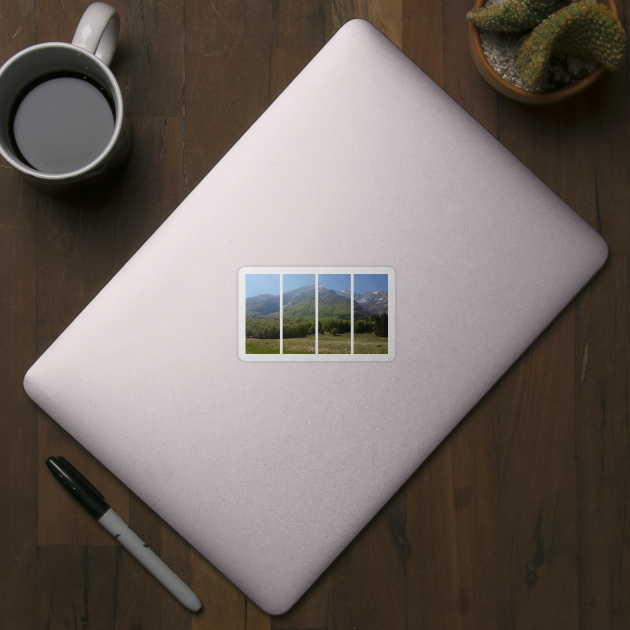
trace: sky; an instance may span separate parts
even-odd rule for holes
[[[315,274],[283,274],[283,292],[285,292],[298,288],[309,285],[315,285]]]
[[[354,274],[354,292],[362,294],[368,291],[378,292],[379,291],[388,291],[388,274]]]
[[[263,294],[279,295],[280,274],[246,274],[246,298],[253,297]],[[388,291],[388,274],[354,274],[354,292],[362,294],[368,291]],[[319,274],[319,284],[328,289],[337,290],[350,290],[350,274]],[[283,274],[283,292],[288,291],[315,283],[315,274]]]
[[[342,290],[346,290],[350,291],[351,285],[351,279],[350,274],[319,274],[318,279],[318,284],[328,289],[337,291]]]
[[[246,298],[257,296],[263,294],[268,294],[276,296],[279,296],[280,292],[280,274],[246,274]]]

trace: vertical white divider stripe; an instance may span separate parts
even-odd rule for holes
[[[280,343],[279,354],[282,355],[283,353],[283,275],[281,272],[280,277],[280,311],[279,315],[280,325]]]
[[[315,354],[318,355],[318,321],[319,323],[318,314],[318,292],[319,283],[318,278],[319,274],[317,272],[315,275]]]
[[[351,309],[351,354],[354,355],[354,273],[351,273],[351,287],[350,291]]]

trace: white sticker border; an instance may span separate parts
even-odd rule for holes
[[[390,267],[242,267],[238,273],[238,354],[240,359],[247,362],[266,361],[392,361],[395,357],[395,271]],[[246,338],[245,334],[246,314],[246,292],[245,279],[247,274],[344,274],[351,275],[351,290],[354,294],[354,274],[388,274],[388,354],[348,354],[344,355],[324,354],[268,354],[246,354]],[[351,353],[354,348],[354,326],[351,326]],[[318,348],[318,329],[316,325],[316,353]],[[316,292],[316,319],[318,315],[317,309],[318,292]],[[352,315],[354,311],[352,302]]]

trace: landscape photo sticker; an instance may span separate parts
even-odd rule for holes
[[[395,281],[394,271],[387,267],[311,267],[307,268],[247,267],[239,270],[238,287],[238,305],[239,327],[238,343],[239,357],[246,361],[391,361],[395,354],[395,322],[394,311]]]

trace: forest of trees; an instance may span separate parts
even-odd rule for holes
[[[388,337],[388,315],[387,313],[380,315],[370,315],[355,321],[354,330],[355,333],[369,333],[374,332],[377,337]]]
[[[320,333],[328,332],[332,334],[332,330],[336,329],[336,334],[346,333],[351,331],[351,323],[350,319],[328,318],[324,318],[319,320],[320,328]]]
[[[246,322],[246,336],[262,339],[279,339],[281,334],[278,319],[247,317]],[[377,337],[388,337],[388,316],[386,313],[381,315],[370,315],[354,321],[354,333],[369,333],[374,332]],[[283,335],[285,339],[306,337],[315,334],[314,320],[299,317],[286,319],[283,324]],[[351,332],[351,323],[349,319],[323,318],[318,321],[319,334],[329,333],[334,335]]]
[[[262,339],[280,339],[280,334],[279,323],[277,319],[275,321],[268,318],[254,318],[248,317],[246,320],[246,336]]]
[[[246,320],[246,336],[262,339],[280,339],[280,334],[279,321],[266,318],[254,318],[248,317]],[[310,320],[301,318],[290,318],[283,321],[283,337],[286,339],[304,337],[315,334],[314,320]]]

